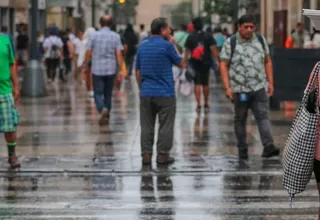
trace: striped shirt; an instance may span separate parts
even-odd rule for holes
[[[173,74],[172,68],[173,64],[181,64],[182,58],[177,52],[173,44],[159,36],[153,36],[143,41],[140,46],[137,53],[136,64],[136,69],[140,70],[141,90],[140,97],[174,97],[175,95],[174,83]]]
[[[121,42],[120,35],[112,31],[109,28],[105,27],[94,33],[90,36],[87,46],[87,49],[92,50],[92,74],[102,76],[112,75],[116,74],[117,68],[117,64],[116,51],[123,50],[123,46]]]

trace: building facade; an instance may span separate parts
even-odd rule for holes
[[[152,20],[163,15],[165,16],[165,15],[169,14],[168,11],[171,7],[172,6],[176,5],[182,1],[184,0],[139,0],[139,4],[137,7],[136,23],[137,25],[141,24],[145,24],[146,25],[146,29],[149,31]]]
[[[300,22],[304,23],[307,30],[311,32],[312,28],[309,18],[302,16],[302,8],[311,9],[319,9],[320,5],[320,0],[261,0],[261,6],[260,4],[261,14],[261,31],[266,37],[269,42],[280,41],[277,43],[280,43],[284,37],[290,35],[291,30],[295,28],[297,23]],[[280,37],[282,39],[276,39]]]

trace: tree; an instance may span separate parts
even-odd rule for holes
[[[138,4],[138,0],[127,0],[123,3],[119,3],[121,2],[118,0],[114,0],[112,6],[111,6],[113,10],[113,14],[117,23],[131,23],[130,19],[131,20],[133,20],[135,18],[136,14],[136,7]]]
[[[172,25],[175,27],[179,27],[181,23],[182,24],[185,24],[190,22],[192,18],[192,5],[191,1],[184,1],[180,3],[175,7],[175,8],[171,10],[171,15]]]

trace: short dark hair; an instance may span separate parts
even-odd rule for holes
[[[239,18],[237,23],[241,26],[242,25],[245,23],[251,23],[255,24],[256,22],[256,20],[254,16],[249,14],[245,15],[244,15]]]
[[[200,17],[196,17],[198,18],[193,19],[192,23],[194,27],[195,30],[199,31],[203,29],[203,23],[201,18]]]
[[[152,21],[151,26],[151,34],[154,35],[160,35],[161,31],[161,29],[168,27],[167,19],[162,17],[158,18],[157,18]]]
[[[8,27],[6,26],[2,26],[1,29],[2,32],[8,32]]]
[[[107,19],[103,16],[100,18],[100,25],[103,27],[112,27],[113,25],[113,21],[112,17],[111,17]]]
[[[303,25],[301,22],[298,22],[296,26],[299,27]]]
[[[140,24],[140,29],[143,30],[145,29],[145,25],[144,24]]]
[[[187,31],[187,25],[185,24],[181,24],[180,26],[182,31]]]

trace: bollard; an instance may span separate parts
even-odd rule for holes
[[[26,97],[42,97],[47,96],[47,91],[44,74],[44,70],[41,66],[39,61],[35,60],[30,60],[28,66],[24,71],[25,71],[22,84],[21,91],[21,96]]]

